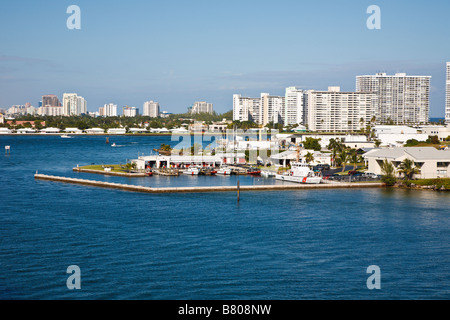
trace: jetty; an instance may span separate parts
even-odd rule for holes
[[[39,174],[35,174],[35,180],[44,180],[65,183],[113,189],[118,189],[126,191],[157,194],[164,193],[200,193],[223,192],[252,191],[282,191],[297,190],[320,189],[338,189],[349,188],[353,189],[364,188],[380,188],[386,186],[382,183],[344,183],[322,184],[313,185],[303,184],[260,185],[251,185],[231,186],[207,186],[203,187],[199,186],[193,187],[177,187],[155,188],[133,185],[114,183],[99,181],[64,177]]]

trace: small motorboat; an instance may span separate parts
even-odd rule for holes
[[[194,166],[193,168],[192,166],[187,169],[187,170],[183,172],[183,174],[190,175],[199,175],[200,170],[199,169],[199,168]]]
[[[116,147],[116,144],[114,143],[110,146],[112,147]]]
[[[261,175],[261,170],[257,169],[259,168],[254,168],[252,167],[248,169],[247,172],[248,175]]]
[[[71,136],[67,135],[62,135],[61,138],[67,138],[65,139],[72,138]]]
[[[232,171],[230,168],[226,167],[222,167],[217,170],[217,175],[231,175]]]
[[[273,178],[277,175],[273,172],[269,171],[262,171],[261,174],[262,177],[267,178]]]

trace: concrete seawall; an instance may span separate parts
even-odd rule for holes
[[[99,181],[53,176],[37,174],[34,176],[36,180],[44,180],[65,183],[76,184],[90,186],[113,189],[117,189],[134,192],[151,193],[199,193],[222,192],[237,192],[237,186],[195,187],[179,187],[155,188],[132,185],[105,182]],[[379,188],[385,185],[381,183],[341,183],[337,184],[328,184],[308,185],[304,184],[274,185],[249,185],[240,186],[240,191],[272,191],[295,190],[322,189],[335,189],[350,188],[354,189],[363,188]]]

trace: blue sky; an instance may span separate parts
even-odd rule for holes
[[[194,101],[203,100],[213,103],[216,111],[225,112],[232,109],[232,94],[237,93],[247,96],[259,96],[262,91],[281,96],[287,86],[321,90],[337,85],[348,91],[355,90],[355,76],[364,74],[405,72],[412,75],[432,75],[431,117],[441,117],[444,113],[445,77],[445,62],[450,60],[450,21],[447,16],[450,11],[450,2],[439,0],[422,1],[414,0],[317,0],[313,1],[289,0],[179,0],[150,1],[86,0],[2,1],[0,13],[0,108],[7,108],[14,104],[29,102],[36,106],[43,94],[57,94],[61,99],[63,92],[75,92],[87,99],[89,111],[97,111],[104,103],[142,107],[143,102],[149,100],[159,101],[163,109],[172,112],[185,112]],[[382,30],[370,30],[366,28],[367,7],[375,4],[381,8]],[[67,7],[74,4],[81,8],[81,30],[70,30],[66,28]]]

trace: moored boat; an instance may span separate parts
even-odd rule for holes
[[[183,172],[183,174],[190,175],[199,175],[200,170],[199,169],[199,168],[194,166],[190,166],[187,170]]]
[[[311,170],[308,164],[296,162],[291,164],[291,169],[286,172],[282,174],[278,174],[275,176],[277,180],[287,181],[291,182],[307,184],[320,184],[322,181],[322,177],[320,172],[315,172]]]
[[[232,172],[230,168],[224,166],[220,168],[217,171],[217,175],[231,175],[231,171]]]
[[[261,170],[257,168],[252,167],[248,169],[247,172],[248,175],[255,175],[253,176],[261,175]]]

